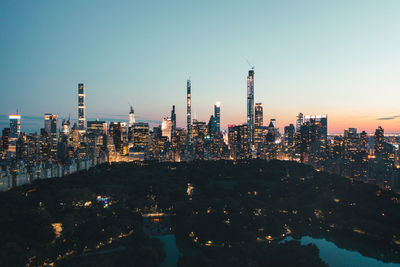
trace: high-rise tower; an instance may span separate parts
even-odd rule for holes
[[[247,133],[248,142],[250,146],[253,145],[254,137],[254,69],[250,70],[249,69],[247,80],[247,122],[248,128],[247,126],[248,135]]]
[[[255,120],[254,137],[254,141],[257,151],[260,151],[263,141],[263,108],[262,103],[256,103],[255,106]]]
[[[172,106],[171,117],[172,127],[171,131],[171,135],[174,136],[176,135],[176,120],[175,105]]]
[[[17,137],[20,133],[20,122],[21,116],[19,115],[11,115],[9,116],[10,124],[10,136],[15,137]]]
[[[216,125],[215,129],[216,135],[217,133],[219,137],[220,131],[220,102],[216,102],[216,105],[214,107],[214,111],[215,125]]]
[[[191,81],[189,80],[187,80],[187,135],[190,136],[191,122]]]
[[[86,114],[85,109],[85,98],[84,85],[85,84],[81,83],[79,84],[78,85],[78,126],[79,130],[84,130],[85,128],[86,117],[85,114]]]
[[[134,111],[132,106],[130,106],[129,119],[129,127],[132,127],[135,122],[136,122],[135,117]]]
[[[11,115],[9,116],[10,124],[10,130],[8,138],[8,157],[10,158],[14,158],[16,155],[16,145],[18,137],[20,133],[20,119],[21,119],[20,115]]]
[[[46,132],[49,137],[50,152],[50,156],[54,161],[56,158],[57,153],[58,133],[58,129],[57,125],[58,119],[58,115],[49,113],[45,113],[44,116],[44,128]]]

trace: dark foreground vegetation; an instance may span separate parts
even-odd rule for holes
[[[178,262],[179,266],[327,266],[319,257],[317,247],[312,245],[303,246],[297,241],[281,242],[289,236],[296,238],[307,235],[326,238],[340,247],[359,251],[364,255],[384,261],[400,262],[400,196],[394,193],[382,191],[376,186],[353,181],[339,176],[314,171],[311,167],[291,162],[274,161],[267,163],[263,161],[240,162],[236,164],[232,162],[213,162],[171,163],[147,163],[142,166],[124,163],[101,166],[60,179],[43,180],[0,194],[0,236],[0,261],[2,266],[34,266],[52,264],[59,266],[158,266],[165,258],[165,250],[161,241],[144,234],[142,215],[155,212],[171,214],[170,220],[177,240],[177,245],[182,254]]]

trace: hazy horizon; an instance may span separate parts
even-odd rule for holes
[[[12,114],[18,108],[23,118],[21,124],[22,130],[31,128],[23,117],[43,117],[43,113],[56,113],[61,118],[77,118],[77,87],[80,82],[86,83],[87,118],[110,118],[125,114],[127,121],[130,103],[134,107],[136,116],[142,120],[161,121],[163,117],[169,116],[172,105],[176,106],[178,127],[185,127],[186,103],[186,79],[192,79],[192,110],[199,120],[208,121],[216,101],[221,101],[221,128],[227,128],[227,124],[240,124],[246,122],[246,76],[250,67],[246,61],[255,66],[255,103],[262,102],[264,109],[264,125],[275,117],[279,129],[294,122],[297,114],[328,114],[328,133],[342,133],[345,128],[352,127],[372,133],[379,125],[383,127],[386,133],[400,132],[400,112],[396,93],[400,83],[400,38],[398,34],[400,1],[337,1],[331,2],[309,1],[254,1],[249,4],[242,1],[204,1],[197,3],[181,1],[139,1],[70,1],[62,3],[51,1],[4,1],[0,4],[2,12],[0,19],[0,47],[3,52],[0,56],[0,89],[3,94],[0,104],[0,114]],[[8,120],[0,119],[0,127],[7,127]]]

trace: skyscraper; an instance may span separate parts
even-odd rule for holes
[[[248,135],[247,133],[248,143],[250,146],[253,145],[254,137],[254,70],[252,69],[253,70],[249,70],[247,80],[247,127]]]
[[[10,131],[8,139],[8,157],[11,158],[15,157],[16,155],[16,145],[18,137],[20,133],[20,115],[11,115],[9,116],[10,124]]]
[[[380,157],[383,155],[384,145],[384,131],[382,127],[380,125],[376,130],[374,136],[374,148],[375,156]]]
[[[257,151],[261,152],[260,151],[262,146],[263,140],[263,108],[261,103],[256,103],[255,108],[255,120],[254,137],[254,141]]]
[[[85,108],[85,98],[84,85],[85,84],[82,83],[78,84],[78,126],[79,130],[84,130],[85,128],[85,124],[86,118],[85,113],[86,115]]]
[[[10,124],[10,137],[17,137],[19,135],[20,131],[20,122],[21,116],[19,115],[11,115],[9,116]]]
[[[172,127],[171,131],[171,135],[174,136],[176,135],[176,120],[175,105],[172,106],[171,117]]]
[[[135,122],[136,122],[135,117],[134,111],[132,106],[130,106],[129,119],[129,127],[132,127]]]
[[[187,136],[190,138],[191,120],[191,81],[189,80],[187,80],[187,134],[188,132]]]
[[[56,158],[57,151],[58,135],[57,127],[58,115],[54,114],[47,113],[45,114],[44,115],[44,128],[48,135],[50,139],[49,138],[50,146],[50,157],[55,160]]]
[[[214,111],[215,127],[215,134],[218,134],[219,137],[220,131],[220,102],[216,102],[216,105],[214,105]]]
[[[164,136],[168,138],[168,141],[171,141],[172,132],[173,124],[171,118],[163,118],[162,124],[161,127],[162,132],[162,136]]]
[[[297,117],[296,124],[296,132],[300,132],[300,129],[304,121],[304,117],[303,113],[299,113]]]
[[[56,132],[57,132],[57,125],[58,115],[49,113],[45,113],[44,116],[44,127],[45,131],[49,134]]]

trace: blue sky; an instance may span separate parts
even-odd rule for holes
[[[222,126],[235,123],[243,123],[246,119],[246,77],[249,67],[246,60],[255,66],[255,101],[264,103],[264,124],[271,118],[276,118],[279,128],[294,122],[297,112],[308,114],[328,114],[329,132],[339,132],[348,127],[371,131],[381,124],[387,132],[399,131],[399,123],[400,49],[400,1],[339,1],[100,1],[0,1],[0,50],[0,115],[13,114],[18,107],[22,116],[40,117],[47,112],[59,114],[60,118],[77,117],[77,83],[85,83],[87,94],[87,113],[89,118],[112,118],[129,113],[129,103],[133,105],[138,119],[158,121],[169,115],[172,104],[176,104],[178,125],[185,126],[185,94],[186,78],[192,78],[193,111],[200,120],[209,120],[215,101],[221,101]],[[0,119],[0,127],[5,127],[7,123]]]

